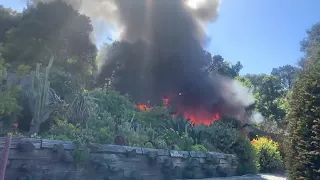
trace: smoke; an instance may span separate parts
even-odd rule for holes
[[[264,120],[264,118],[260,112],[253,112],[253,113],[250,117],[249,121],[253,123],[258,124],[262,123]]]
[[[213,22],[217,18],[218,12],[218,8],[220,4],[220,0],[143,0],[69,0],[61,0],[79,11],[79,12],[88,16],[95,22],[99,21],[99,23],[94,23],[95,27],[96,40],[103,34],[98,26],[101,26],[100,22],[104,22],[109,29],[110,30],[119,32],[120,35],[119,40],[127,40],[133,42],[140,38],[150,40],[148,36],[154,27],[159,27],[154,24],[164,23],[168,24],[177,23],[176,20],[189,21],[188,26],[198,38],[203,39],[205,36],[204,29],[207,24]],[[29,0],[32,4],[36,4],[40,2],[48,3],[56,0]]]
[[[102,82],[108,77],[114,77],[116,89],[123,93],[129,93],[135,101],[159,103],[163,97],[170,97],[170,103],[177,103],[188,108],[203,108],[210,112],[215,111],[221,114],[228,114],[241,119],[245,117],[245,108],[255,102],[249,90],[233,80],[215,74],[209,75],[203,70],[209,63],[212,58],[203,49],[209,39],[205,31],[207,25],[214,22],[218,15],[220,0],[62,0],[89,17],[95,22],[103,22],[109,31],[117,33],[119,42],[113,44],[110,48],[99,53],[101,71],[98,78]],[[97,41],[103,33],[100,28],[94,28]],[[32,0],[32,3],[49,2],[53,0]],[[115,67],[119,70],[114,71]]]

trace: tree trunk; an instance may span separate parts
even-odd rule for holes
[[[39,133],[40,127],[41,124],[40,123],[36,124],[30,124],[30,131],[29,129],[30,133],[34,134],[35,133]]]

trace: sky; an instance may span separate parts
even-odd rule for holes
[[[320,21],[320,13],[319,9],[320,5],[320,0],[222,0],[218,19],[207,27],[207,32],[211,39],[210,44],[205,48],[210,52],[214,54],[219,54],[229,61],[233,63],[240,61],[244,67],[241,71],[241,74],[254,73],[264,73],[269,74],[273,68],[289,64],[296,65],[299,58],[303,55],[300,51],[300,42],[306,35],[306,30],[310,28],[314,24]],[[0,4],[13,9],[20,11],[25,7],[25,0],[0,0]],[[108,34],[99,43],[107,41]]]

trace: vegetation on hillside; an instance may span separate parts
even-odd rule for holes
[[[205,72],[215,72],[237,80],[253,91],[256,103],[250,108],[261,113],[264,118],[260,124],[251,125],[248,136],[241,133],[242,128],[233,118],[224,117],[209,126],[201,125],[193,125],[185,118],[172,116],[173,111],[164,104],[140,110],[132,96],[143,93],[124,89],[118,77],[126,77],[130,83],[139,83],[140,78],[138,73],[126,74],[120,67],[127,67],[130,72],[135,72],[141,69],[131,62],[131,58],[140,58],[144,55],[138,53],[145,47],[139,43],[117,42],[103,45],[100,51],[106,52],[107,56],[98,56],[96,47],[89,39],[93,29],[89,18],[60,1],[55,1],[45,4],[40,3],[35,7],[31,6],[20,13],[0,5],[0,134],[4,135],[11,131],[27,136],[39,136],[45,138],[67,140],[83,144],[96,143],[111,143],[126,145],[181,150],[215,151],[236,154],[239,161],[238,174],[254,173],[259,169],[267,172],[281,169],[283,158],[287,159],[286,164],[291,179],[317,179],[320,175],[319,169],[320,143],[319,115],[320,43],[319,39],[320,25],[316,23],[308,33],[308,37],[300,43],[305,56],[301,59],[299,67],[288,65],[274,68],[270,74],[256,74],[238,75],[242,68],[241,63],[232,64],[219,55],[212,55],[205,51],[203,55],[209,62],[205,68]],[[114,55],[119,61],[100,72],[99,78],[95,78],[99,63]],[[116,54],[120,50],[125,53]]]

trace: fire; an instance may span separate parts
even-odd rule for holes
[[[201,107],[185,107],[181,105],[178,105],[177,108],[176,114],[173,114],[172,116],[173,118],[179,116],[177,115],[184,117],[182,118],[189,119],[191,123],[192,124],[199,125],[203,124],[208,126],[216,121],[220,119],[220,115],[217,111],[216,113],[210,112],[205,108]],[[138,107],[140,111],[147,110],[145,111],[149,111],[153,108],[145,104],[140,104],[136,106]],[[169,98],[163,98],[162,100],[164,105],[168,107],[170,106],[169,102]]]
[[[164,105],[168,105],[169,101],[169,98],[163,98],[163,101]]]
[[[199,125],[203,124],[208,126],[214,122],[220,119],[220,114],[218,113],[213,113],[208,111],[204,108],[198,107],[200,108],[187,108],[179,105],[177,109],[179,114],[182,114],[185,119],[189,119],[191,123],[192,124]]]
[[[146,106],[148,105],[143,104],[139,104],[138,107],[140,111],[144,110],[149,111],[151,110],[151,107]]]

